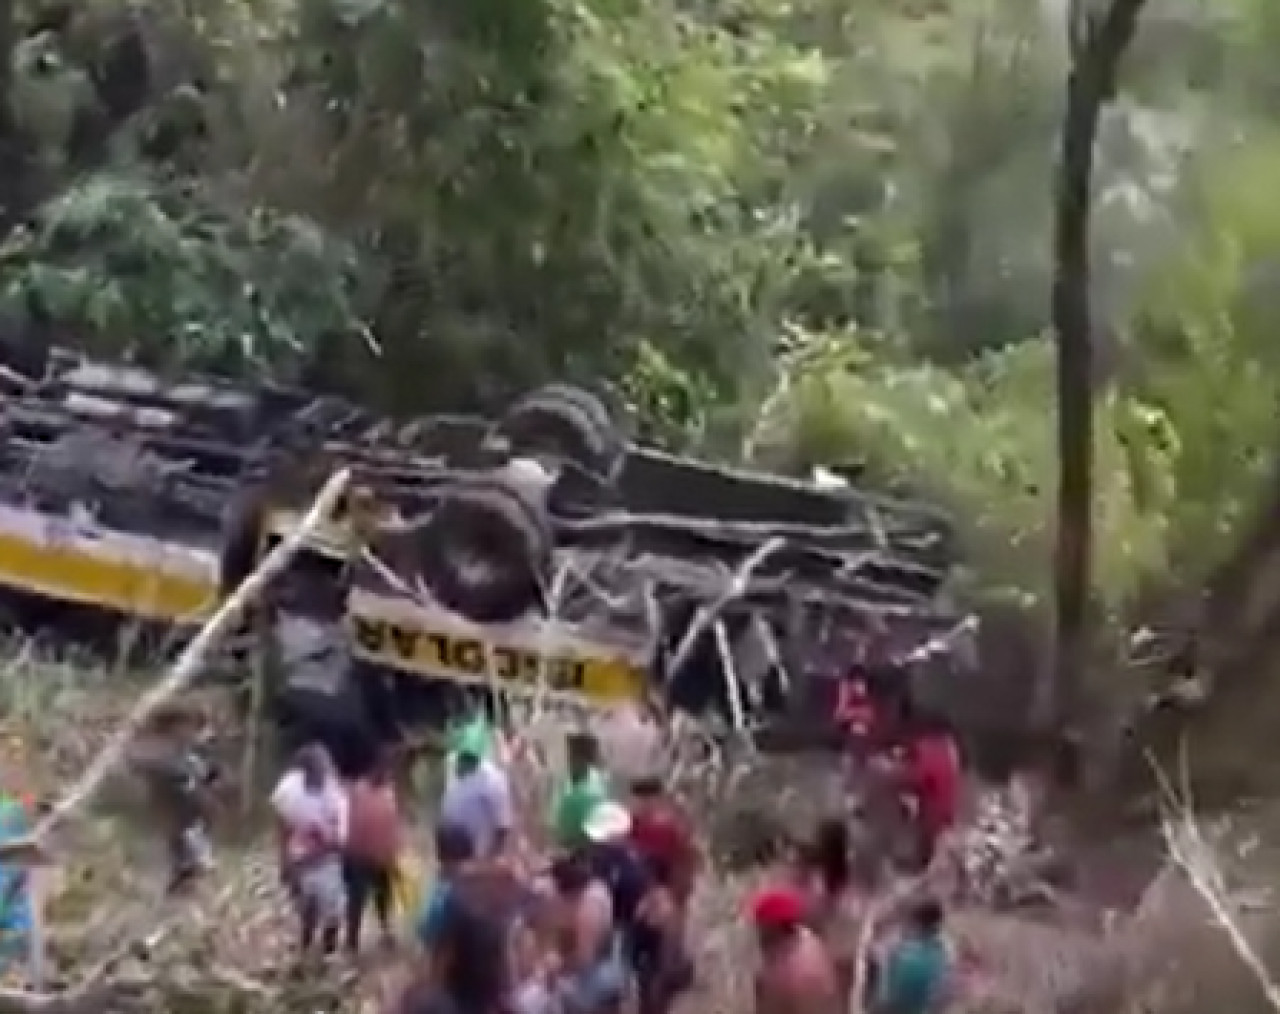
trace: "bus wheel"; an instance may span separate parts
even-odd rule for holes
[[[624,452],[624,442],[603,402],[591,393],[568,385],[556,384],[539,389],[517,401],[494,428],[495,434],[506,439],[514,455],[544,456],[572,463],[595,475],[610,479],[615,475]]]
[[[510,622],[539,607],[551,572],[554,538],[545,504],[545,495],[498,475],[465,477],[445,491],[438,506],[417,532],[417,554],[423,580],[440,604],[478,623]]]

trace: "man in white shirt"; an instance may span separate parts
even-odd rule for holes
[[[514,821],[514,809],[509,782],[505,771],[495,762],[487,757],[484,731],[474,722],[462,729],[454,749],[454,776],[441,799],[440,818],[443,823],[450,823],[466,829],[477,857],[491,857],[505,851]]]
[[[346,897],[341,860],[349,829],[349,803],[346,792],[333,767],[332,761],[323,747],[312,745],[300,750],[295,765],[282,777],[270,799],[280,825],[282,864],[285,878],[299,908],[303,952],[309,949],[318,933],[325,953],[332,953],[336,948],[339,930],[345,915]]]

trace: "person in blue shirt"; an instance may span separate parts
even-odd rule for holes
[[[7,975],[28,960],[33,922],[33,916],[27,869],[16,862],[0,863],[0,976]],[[16,799],[6,794],[0,797],[0,840],[6,843],[24,840],[31,830],[26,808]]]
[[[416,936],[423,947],[429,950],[438,940],[447,922],[448,909],[454,881],[461,870],[475,858],[475,849],[470,835],[465,827],[455,823],[444,822],[436,827],[435,844],[438,871],[437,878],[426,896],[416,924]]]
[[[886,956],[879,980],[876,1014],[936,1014],[945,1007],[951,983],[952,961],[950,950],[944,937],[944,913],[941,904],[930,897],[917,903],[908,914],[906,932]]]

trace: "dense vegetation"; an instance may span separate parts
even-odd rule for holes
[[[546,378],[581,380],[629,405],[650,439],[785,469],[855,459],[882,483],[925,491],[955,508],[968,542],[972,593],[1034,630],[1046,627],[1056,467],[1049,311],[1053,177],[1070,41],[1064,0],[845,4],[839,0],[441,0],[209,0],[185,4],[19,1],[0,33],[11,54],[0,133],[5,211],[4,301],[14,327],[135,355],[160,365],[282,371],[404,413],[490,406]],[[1277,452],[1280,357],[1272,292],[1280,274],[1280,208],[1267,181],[1279,170],[1280,8],[1268,0],[1152,3],[1100,130],[1093,291],[1097,342],[1095,538],[1098,671],[1115,687],[1122,631],[1154,619],[1222,636],[1198,642],[1200,662],[1218,672],[1264,668],[1280,613],[1257,583],[1274,540],[1264,523]]]

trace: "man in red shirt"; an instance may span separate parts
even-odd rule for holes
[[[914,722],[907,745],[907,753],[902,773],[902,788],[914,806],[919,848],[919,860],[925,868],[932,863],[940,840],[957,822],[963,781],[962,768],[958,746],[948,724],[939,715],[919,714]]]
[[[682,912],[692,893],[699,865],[699,857],[688,818],[679,803],[667,794],[660,776],[644,776],[633,781],[630,811],[632,819],[630,837],[632,845],[641,858],[659,865],[671,872],[671,889]]]
[[[861,669],[853,669],[838,682],[834,718],[842,734],[845,747],[852,759],[858,762],[865,762],[873,750],[880,731],[878,709],[867,679]]]

